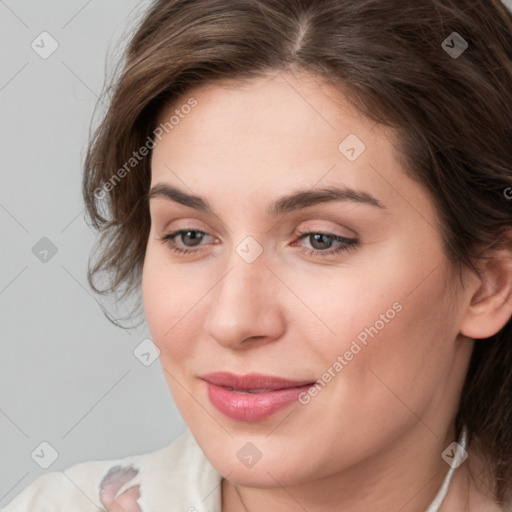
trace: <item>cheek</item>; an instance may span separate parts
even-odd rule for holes
[[[453,307],[446,284],[448,271],[443,264],[444,258],[440,248],[432,243],[429,248],[421,246],[418,253],[401,250],[397,245],[380,254],[378,259],[340,271],[338,277],[329,280],[318,278],[315,283],[321,283],[321,288],[311,286],[316,280],[306,275],[296,282],[298,293],[308,298],[308,305],[322,321],[325,327],[321,329],[322,336],[309,340],[311,357],[319,371],[326,372],[342,355],[343,361],[334,368],[351,380],[355,379],[372,394],[376,388],[382,388],[383,384],[378,382],[376,375],[381,376],[386,383],[407,394],[410,382],[424,382],[423,390],[434,385],[437,377],[446,374],[457,331],[452,313]],[[413,386],[418,391],[422,386]]]
[[[455,349],[455,340],[457,333],[451,312],[452,306],[446,287],[446,279],[440,268],[429,274],[427,279],[421,280],[423,275],[428,273],[425,268],[417,272],[411,272],[404,268],[402,274],[403,280],[399,290],[387,295],[380,308],[373,308],[372,319],[360,331],[366,341],[357,359],[359,387],[377,408],[398,408],[397,414],[410,415],[403,402],[418,414],[427,409],[432,397],[449,388],[451,378],[450,371]],[[393,316],[386,309],[390,304],[399,302],[401,307]],[[421,285],[414,287],[411,283],[421,281]],[[382,312],[385,316],[381,321],[377,320]]]
[[[416,268],[408,269],[410,262],[398,260],[397,249],[392,246],[372,257],[367,255],[370,249],[362,256],[356,255],[347,257],[346,263],[341,264],[337,267],[318,266],[305,269],[283,269],[280,274],[285,282],[289,283],[300,302],[296,300],[294,306],[287,311],[290,320],[289,325],[293,329],[293,324],[302,325],[308,318],[318,326],[318,332],[324,341],[341,348],[355,336],[376,323],[379,331],[396,317],[400,304],[393,307],[395,303],[403,303],[405,295],[412,287],[416,277]],[[309,340],[313,347],[318,338]]]
[[[148,248],[145,259],[142,280],[142,293],[146,318],[154,342],[164,356],[171,351],[173,356],[178,356],[184,345],[180,341],[183,337],[184,328],[187,324],[187,313],[199,298],[197,288],[193,285],[186,286],[186,277],[179,271],[183,268],[179,265],[172,265],[156,250]]]

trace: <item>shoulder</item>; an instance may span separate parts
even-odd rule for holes
[[[200,449],[189,430],[169,445],[150,453],[109,460],[89,461],[76,464],[60,472],[51,472],[40,477],[22,491],[2,512],[42,512],[48,510],[55,512],[97,512],[101,510],[112,511],[139,512],[149,510],[207,510],[220,510],[220,485],[221,475],[213,468]],[[202,501],[208,495],[208,504]]]

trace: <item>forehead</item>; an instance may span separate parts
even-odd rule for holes
[[[221,195],[228,190],[247,201],[254,202],[258,195],[270,197],[288,193],[293,189],[332,185],[341,185],[365,191],[386,203],[392,202],[405,193],[413,202],[418,192],[417,185],[404,175],[396,157],[394,132],[363,116],[345,97],[339,88],[310,75],[294,75],[284,72],[270,76],[238,82],[214,83],[190,89],[160,114],[159,122],[164,123],[174,115],[177,122],[157,142],[152,155],[152,184],[164,182],[187,187],[201,195],[210,196]],[[183,108],[192,98],[197,104],[193,109]]]
[[[191,97],[199,104],[170,131],[177,146],[193,137],[211,148],[232,145],[234,154],[237,147],[260,154],[263,150],[268,154],[270,149],[293,149],[295,153],[302,148],[307,149],[321,144],[323,152],[330,147],[337,152],[339,138],[350,133],[356,133],[362,139],[376,124],[361,115],[345,98],[339,89],[320,78],[305,73],[295,74],[283,72],[242,81],[223,81],[192,88],[176,100],[161,113],[159,122],[163,123],[184,106]]]

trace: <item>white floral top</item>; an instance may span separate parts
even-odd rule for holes
[[[171,444],[154,452],[114,460],[90,461],[77,464],[61,472],[52,472],[42,476],[32,483],[5,508],[1,512],[221,512],[221,489],[222,477],[214,468],[205,456],[189,430]],[[438,512],[458,463],[451,466],[438,493],[425,512]],[[464,428],[459,438],[459,446],[451,450],[449,457],[460,457],[466,446],[467,433]]]
[[[154,452],[115,460],[91,461],[76,464],[61,472],[52,472],[41,476],[26,488],[5,508],[0,512],[221,512],[221,476],[211,465],[188,430],[171,444]]]

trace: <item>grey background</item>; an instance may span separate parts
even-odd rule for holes
[[[0,0],[0,348],[0,507],[4,506],[37,477],[47,472],[62,470],[77,462],[113,458],[151,451],[171,443],[186,427],[174,405],[158,360],[147,367],[132,353],[142,341],[150,336],[145,324],[133,331],[126,331],[109,324],[95,299],[106,302],[89,290],[86,279],[87,258],[95,237],[84,221],[80,191],[81,171],[93,110],[104,83],[106,62],[111,65],[148,1],[120,0],[112,1],[88,0]],[[31,43],[45,30],[58,42],[59,48],[44,60],[32,49]],[[31,251],[44,236],[57,247],[57,254],[48,253],[44,263]],[[45,470],[39,464],[51,460],[51,451],[43,446],[31,456],[44,440],[58,452],[58,458]]]

